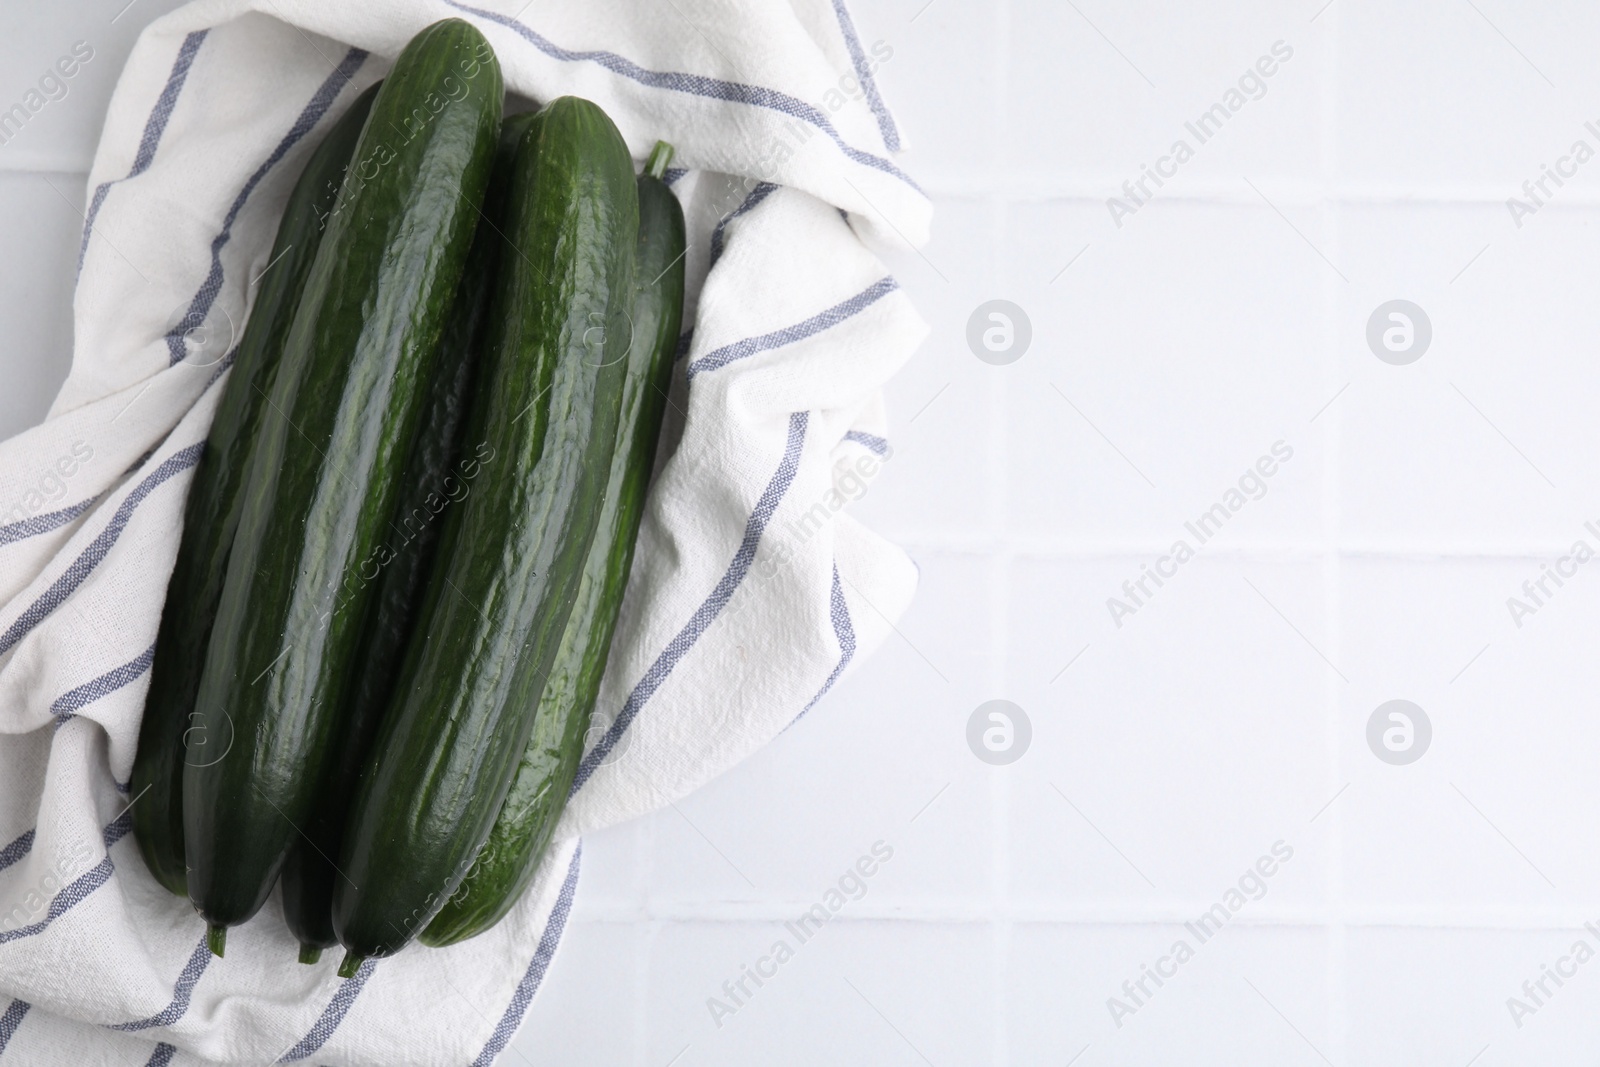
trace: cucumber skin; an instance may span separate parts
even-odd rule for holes
[[[488,42],[470,24],[452,18],[427,27],[405,47],[377,95],[306,285],[271,398],[279,418],[267,419],[248,462],[246,499],[207,657],[185,771],[183,800],[189,897],[213,929],[245,921],[265,902],[290,845],[309,821],[328,762],[372,591],[359,572],[374,556],[399,497],[400,483],[434,369],[440,338],[462,270],[491,168],[503,92],[499,68]],[[225,755],[200,758],[193,738],[226,737]]]
[[[628,578],[666,406],[683,313],[685,222],[677,197],[659,179],[643,173],[637,179],[640,215],[631,319],[633,338],[615,448],[601,518],[557,657],[535,715],[533,731],[496,822],[462,884],[419,937],[424,944],[440,947],[465,940],[491,928],[511,910],[532,880],[567,801],[604,672]]]
[[[192,712],[242,503],[245,468],[292,320],[320,241],[323,228],[380,82],[358,96],[313,150],[288,200],[250,313],[186,500],[183,534],[165,600],[131,778],[133,832],[147,866],[160,884],[181,897],[186,891],[181,798],[185,732]]]
[[[515,148],[532,118],[532,113],[508,117],[503,122],[482,214],[441,343],[439,367],[407,469],[402,501],[390,523],[391,534],[401,543],[379,573],[362,648],[353,661],[358,667],[333,764],[320,787],[320,800],[305,837],[293,844],[279,879],[286,924],[304,948],[321,949],[338,944],[332,928],[332,894],[338,874],[330,860],[338,854],[356,780],[392,695],[405,649],[434,560],[439,534],[455,493],[446,487],[451,477],[469,493],[479,466],[494,459],[486,449],[461,457],[461,444],[475,384],[490,291],[501,253],[504,204]]]
[[[436,571],[402,671],[398,702],[386,718],[360,784],[338,867],[347,875],[334,888],[334,926],[347,951],[345,968],[360,958],[391,955],[416,936],[454,891],[493,825],[531,732],[533,716],[565,627],[596,528],[614,444],[627,360],[627,327],[638,213],[632,161],[617,128],[598,106],[572,98],[558,98],[538,113],[519,149],[505,232],[520,254],[506,256],[492,306],[485,372],[468,441],[488,441],[497,458],[446,523]]]

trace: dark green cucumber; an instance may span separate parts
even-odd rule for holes
[[[507,210],[506,235],[518,254],[504,256],[492,307],[486,363],[467,442],[487,441],[496,454],[464,501],[447,518],[437,566],[402,668],[396,703],[387,716],[362,777],[344,840],[334,898],[334,926],[348,952],[340,973],[352,973],[363,957],[391,955],[420,931],[455,890],[485,839],[509,788],[569,614],[599,518],[614,446],[627,362],[629,308],[638,211],[632,162],[617,128],[597,105],[562,97],[539,111],[519,148]]]
[[[330,905],[337,873],[334,868],[355,783],[384,711],[389,707],[400,664],[434,558],[445,511],[469,491],[481,465],[494,459],[487,445],[470,454],[460,455],[461,438],[470,406],[489,295],[503,244],[504,202],[517,146],[532,117],[532,113],[507,117],[502,124],[495,164],[479,223],[441,345],[437,374],[407,469],[400,506],[390,522],[386,542],[391,558],[375,560],[368,570],[377,588],[361,650],[353,660],[358,666],[334,757],[305,837],[293,845],[279,879],[286,924],[302,945],[301,962],[315,962],[322,949],[336,945]]]
[[[635,257],[635,290],[631,310],[632,342],[615,446],[600,522],[582,575],[574,607],[535,716],[532,734],[497,820],[459,888],[419,937],[426,944],[439,947],[471,938],[495,925],[517,902],[533,878],[567,800],[582,753],[589,722],[599,690],[629,574],[666,405],[681,326],[684,288],[685,221],[676,197],[659,178],[670,159],[671,147],[659,143],[638,183],[639,233]]]
[[[377,89],[375,84],[353,101],[310,156],[289,197],[241,339],[238,344],[186,502],[183,531],[163,610],[131,779],[133,831],[148,868],[160,883],[179,896],[186,893],[182,809],[184,743],[242,504],[245,466],[295,311],[321,239],[324,220],[331,209]]]
[[[289,335],[266,419],[248,460],[246,496],[201,682],[185,768],[183,800],[189,895],[212,929],[213,949],[220,949],[226,927],[246,920],[263,904],[291,845],[310,823],[333,748],[371,597],[370,568],[380,555],[436,365],[441,336],[462,274],[490,174],[502,103],[502,78],[491,48],[474,27],[454,18],[427,27],[403,49],[376,98],[332,212]]]

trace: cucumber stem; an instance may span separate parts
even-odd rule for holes
[[[220,958],[224,956],[227,928],[224,924],[209,924],[206,936],[207,944],[213,955]]]
[[[651,176],[658,179],[662,178],[674,154],[675,150],[671,144],[658,140],[651,153],[645,165],[645,172]]]
[[[322,948],[314,946],[302,944],[299,951],[298,961],[302,964],[314,964],[319,961],[322,953]]]
[[[338,969],[338,975],[342,978],[351,978],[355,976],[361,965],[365,960],[364,956],[348,949]]]

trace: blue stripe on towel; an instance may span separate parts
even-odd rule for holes
[[[377,959],[368,958],[362,963],[354,976],[342,980],[340,986],[309,1032],[276,1062],[282,1063],[297,1062],[310,1056],[321,1049],[342,1022],[377,966]]]
[[[72,521],[97,503],[101,498],[97,496],[80,502],[58,511],[37,516],[8,525],[0,527],[0,546],[40,535]],[[237,345],[226,357],[217,363],[202,393],[208,392],[235,361],[238,350]],[[123,475],[132,474],[153,453],[154,448],[133,463]]]
[[[183,41],[165,86],[147,120],[134,163],[125,178],[105,181],[96,188],[85,216],[85,225],[81,240],[77,271],[81,271],[89,240],[98,214],[112,185],[139,175],[149,167],[187,77],[195,57],[209,30],[203,29],[188,34]]]
[[[188,1009],[194,988],[205,971],[213,956],[203,935],[176,981],[172,998],[168,1005],[156,1014],[140,1020],[111,1025],[109,1029],[131,1032],[172,1024],[182,1017]]]
[[[714,266],[721,256],[724,244],[724,231],[731,222],[747,213],[764,201],[771,194],[780,187],[770,182],[759,182],[737,208],[722,218],[716,225],[711,235],[709,265]]]
[[[12,930],[0,930],[0,945],[41,933],[54,921],[108,881],[115,866],[108,853],[95,867],[60,890],[52,900],[44,918],[35,923]],[[102,830],[102,840],[107,850],[130,831],[132,824],[131,816],[126,810]]]
[[[693,327],[681,334],[674,355],[674,362],[681,361],[688,353],[692,344],[693,334]]]
[[[799,323],[755,337],[747,338],[719,348],[689,364],[687,373],[690,378],[701,372],[715,370],[750,356],[798,342],[837,325],[859,313],[899,287],[894,277],[884,277],[861,292]]]
[[[808,423],[808,412],[791,412],[785,451],[777,469],[756,504],[747,522],[742,540],[727,570],[715,588],[658,657],[632,691],[617,716],[593,750],[583,757],[570,790],[575,794],[607,757],[636,716],[728,603],[752,565],[766,525],[795,477]]]
[[[0,870],[4,870],[19,861],[30,852],[35,839],[36,829],[30,829],[0,849]]]
[[[890,451],[890,445],[885,438],[864,431],[852,430],[845,434],[841,440],[853,442],[861,445],[879,456],[887,456]]]
[[[231,229],[254,189],[267,174],[325,115],[340,91],[366,60],[368,53],[358,48],[350,48],[340,63],[323,81],[280,142],[244,184],[227,212],[222,229],[211,242],[209,272],[182,318],[166,336],[170,364],[175,365],[183,360],[187,353],[185,336],[202,324],[221,289],[223,278],[221,251],[231,238]]]
[[[576,848],[566,876],[536,951],[508,1006],[480,1054],[472,1062],[471,1067],[489,1067],[504,1049],[520,1025],[528,1007],[537,991],[563,934],[573,903],[581,860],[582,846],[581,840]]]
[[[8,651],[69,597],[87,578],[110,551],[125,529],[138,505],[161,484],[198,463],[205,442],[199,442],[174,453],[141,481],[124,499],[105,528],[49,588],[14,621],[0,637],[0,655]]]
[[[830,600],[830,614],[833,627],[841,652],[839,661],[820,689],[796,717],[795,722],[805,715],[830,689],[851,661],[856,650],[857,640],[849,610],[843,594],[840,576],[835,562],[833,573]]]
[[[3,1053],[11,1038],[13,1037],[31,1006],[28,1002],[17,999],[13,999],[5,1012],[0,1015],[0,1053]]]
[[[843,0],[833,0],[833,7],[854,66],[856,75],[866,97],[869,106],[877,120],[886,150],[897,153],[902,146],[895,122],[879,93],[860,42]]]
[[[826,134],[849,159],[896,177],[919,193],[924,193],[912,178],[886,159],[857,149],[846,143],[824,113],[804,101],[773,89],[688,73],[650,71],[617,54],[601,50],[572,51],[558,46],[512,17],[449,0],[446,5],[504,26],[523,37],[547,56],[563,62],[591,61],[616,74],[648,87],[763,108],[806,122]]]
[[[32,516],[14,523],[0,526],[0,545],[12,543],[45,533],[70,523],[94,504],[96,498],[91,498],[56,511]]]
[[[153,658],[154,648],[153,644],[133,660],[113,669],[67,692],[51,704],[51,713],[59,722],[63,722],[84,707],[123,687],[142,676],[150,668]]]

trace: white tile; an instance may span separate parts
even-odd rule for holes
[[[82,221],[84,175],[0,172],[0,320],[6,324],[6,339],[0,356],[5,362],[5,389],[0,391],[0,440],[41,422],[70,367],[72,352],[72,282]]]
[[[651,952],[648,1063],[665,1063],[687,1047],[681,1063],[700,1065],[763,1063],[801,1064],[834,1062],[900,1065],[990,1062],[996,998],[992,995],[992,939],[987,927],[868,922],[833,919],[803,942],[779,925],[665,926],[654,941]],[[737,982],[747,967],[776,972],[758,987],[748,978],[737,1004],[722,985]],[[793,952],[779,965],[773,952],[780,940]],[[714,1022],[711,1000],[734,1009],[730,1016],[718,1008]]]
[[[1013,1062],[1067,1063],[1081,1053],[1083,1064],[1232,1063],[1310,1064],[1334,1053],[1328,1030],[1325,932],[1314,928],[1226,926],[1203,943],[1180,924],[1137,926],[1039,926],[1020,923],[1012,929],[1007,988],[1014,1005],[1007,1028]],[[1145,976],[1145,966],[1169,972],[1160,985]],[[1181,940],[1191,952],[1181,964],[1175,951]],[[1145,987],[1130,994],[1122,986],[1143,979]]]
[[[1040,906],[1103,908],[1106,915],[1157,914],[1203,908],[1280,839],[1296,852],[1273,883],[1269,906],[1279,911],[1324,900],[1324,857],[1312,817],[1334,791],[1327,736],[1330,688],[1338,679],[1317,652],[1332,653],[1324,619],[1326,599],[1320,565],[1206,557],[1205,549],[1117,629],[1104,605],[1143,561],[1130,559],[1018,563],[1014,569],[1010,692],[1034,722],[1033,748],[1009,769],[1017,772],[1011,807],[1011,899]],[[1053,612],[1070,616],[1077,649],[1028,623]],[[1082,656],[1054,682],[1048,681],[1081,649]]]
[[[591,915],[610,917],[641,913],[645,903],[644,879],[649,877],[643,868],[651,825],[647,820],[637,820],[587,835],[583,838],[583,850],[579,892],[574,900],[574,914],[580,919]]]
[[[1159,199],[1224,184],[1247,193],[1240,176],[1311,178],[1320,168],[1320,99],[1324,74],[1325,33],[1273,3],[1232,4],[1225,10],[1149,1],[1142,3],[1014,4],[1010,16],[1011,63],[1008,68],[1003,123],[1006,156],[1014,169],[1010,179],[1026,188],[1087,187],[1097,201],[1121,194],[1122,181],[1140,179],[1143,165],[1153,167],[1182,140],[1193,158],[1159,165],[1174,175],[1160,187],[1146,183]],[[1201,117],[1217,104],[1224,108],[1203,127]]]
[[[1552,18],[1504,0],[1463,5],[1392,4],[1374,0],[1341,1],[1323,16],[1339,35],[1338,128],[1340,171],[1348,180],[1401,189],[1418,197],[1463,187],[1499,189],[1505,197],[1580,136],[1586,108],[1577,90],[1593,78],[1574,46],[1593,30],[1595,14],[1572,12],[1572,17]]]
[[[1352,281],[1341,301],[1338,349],[1348,387],[1328,413],[1340,422],[1342,533],[1348,544],[1392,548],[1497,548],[1568,543],[1592,512],[1600,481],[1587,457],[1600,442],[1591,412],[1600,400],[1600,377],[1587,353],[1600,320],[1600,308],[1588,295],[1588,235],[1597,221],[1596,211],[1551,205],[1517,230],[1501,207],[1347,208],[1340,217],[1341,258]],[[1382,304],[1401,298],[1420,306],[1432,327],[1432,341],[1417,361],[1400,367],[1380,361],[1367,346],[1367,323]]]
[[[1346,898],[1415,920],[1434,913],[1490,922],[1519,915],[1564,916],[1583,914],[1600,885],[1600,863],[1591,850],[1574,847],[1574,829],[1600,817],[1600,795],[1589,756],[1600,743],[1600,730],[1586,710],[1585,697],[1600,681],[1589,650],[1599,636],[1600,583],[1582,571],[1517,628],[1505,604],[1525,580],[1541,574],[1539,559],[1451,561],[1427,565],[1391,560],[1346,560],[1341,573],[1342,654],[1352,681],[1342,696],[1342,775],[1353,784],[1331,814],[1342,823]],[[1367,722],[1380,705],[1397,698],[1420,705],[1431,726],[1431,744],[1416,762],[1396,767],[1384,763],[1367,748]]]
[[[649,896],[654,903],[677,910],[716,902],[808,904],[875,842],[883,839],[897,852],[873,886],[870,899],[873,908],[966,898],[986,888],[991,830],[987,795],[965,741],[966,716],[991,694],[990,566],[969,556],[922,556],[920,596],[884,647],[843,679],[803,720],[744,763],[676,805],[650,817]]]
[[[1533,991],[1540,1004],[1523,991],[1523,983],[1542,979],[1545,966],[1574,970],[1574,960],[1563,961],[1578,940],[1586,940],[1591,953],[1600,949],[1600,937],[1576,927],[1570,929],[1498,930],[1356,928],[1346,934],[1346,975],[1342,992],[1349,1029],[1345,1062],[1394,1067],[1426,1062],[1485,1064],[1489,1067],[1526,1063],[1582,1063],[1594,1060],[1600,1049],[1591,1021],[1600,1005],[1600,987],[1588,961],[1560,986],[1545,978],[1545,992]],[[1508,1002],[1513,997],[1535,1010],[1513,1014]]]
[[[181,0],[137,0],[137,7],[122,0],[107,5],[79,3],[18,8],[7,13],[7,31],[0,43],[0,112],[16,104],[39,105],[19,131],[0,146],[0,170],[88,171],[112,92],[139,32],[150,22],[181,5]],[[62,70],[73,70],[71,77],[60,78]],[[30,101],[29,91],[40,94]]]
[[[1033,319],[1034,346],[1005,370],[1008,510],[1011,533],[1058,544],[1170,544],[1185,523],[1213,504],[1277,444],[1292,455],[1269,479],[1248,478],[1250,494],[1265,493],[1222,536],[1243,544],[1310,538],[1323,524],[1324,427],[1310,421],[1337,387],[1333,368],[1322,352],[1323,290],[1331,269],[1267,206],[1155,205],[1117,234],[1095,235],[1085,207],[1021,204],[1009,209],[1005,290]],[[1310,209],[1296,224],[1317,234],[1318,212]],[[1078,260],[1050,281],[1087,244]]]

